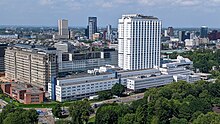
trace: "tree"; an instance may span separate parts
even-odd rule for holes
[[[98,92],[99,100],[104,100],[109,99],[113,96],[112,95],[110,91],[100,91],[102,92]]]
[[[118,115],[116,111],[115,112],[115,107],[110,105],[111,106],[103,106],[98,109],[96,113],[95,124],[117,124],[118,120]]]
[[[170,124],[188,124],[188,121],[187,120],[182,118],[180,119],[179,119],[175,117],[171,119]]]
[[[95,124],[116,124],[121,121],[118,121],[127,114],[133,112],[129,109],[131,108],[127,105],[121,104],[112,103],[114,104],[107,104],[102,106],[98,109],[96,113]]]
[[[139,106],[136,111],[135,116],[136,114],[136,119],[139,124],[145,124],[147,121],[147,112],[148,114],[147,110],[147,106],[145,105],[143,106]]]
[[[112,94],[117,96],[121,96],[122,94],[125,90],[125,88],[122,84],[116,83],[112,88],[111,90]]]
[[[60,118],[62,116],[62,112],[61,105],[60,104],[57,104],[52,108],[52,112],[55,117]]]
[[[72,123],[76,124],[80,124],[85,123],[87,124],[89,120],[89,117],[94,111],[90,105],[88,101],[89,100],[84,100],[82,101],[77,101],[72,104],[69,108],[70,115],[72,118]]]
[[[71,121],[67,120],[58,120],[54,123],[57,124],[71,124]]]
[[[16,109],[13,113],[9,113],[5,119],[4,118],[3,124],[37,124],[38,120],[38,115],[36,111],[34,110],[30,110]]]
[[[193,121],[193,124],[219,124],[220,120],[220,115],[216,113],[212,112],[210,112],[204,115],[204,114],[199,115],[198,118]]]
[[[135,114],[127,114],[119,120],[118,124],[133,124],[137,123],[136,120]]]

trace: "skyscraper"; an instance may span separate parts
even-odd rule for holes
[[[60,38],[66,38],[66,40],[69,36],[68,25],[68,20],[63,19],[59,19],[61,20],[58,20],[58,26],[59,34]]]
[[[200,38],[207,38],[208,36],[208,27],[206,26],[202,26],[200,30]]]
[[[160,38],[161,31],[161,27],[162,23],[158,18],[151,16],[145,16],[137,14],[132,14],[130,15],[122,15],[122,19],[119,19],[118,29],[119,37],[118,35],[119,49],[119,54],[118,65],[125,70],[136,70],[141,69],[152,68],[160,65],[160,50],[161,36]]]
[[[106,35],[106,39],[110,41],[112,40],[112,30],[111,25],[107,25],[106,29],[107,29]]]
[[[174,31],[173,27],[168,27],[168,32],[167,32],[169,36],[174,36]]]
[[[183,31],[179,31],[179,41],[184,41],[185,39],[185,33],[187,32]]]
[[[96,33],[97,33],[97,17],[88,17],[88,22],[87,31],[86,35],[87,33],[87,38],[92,39],[93,38],[93,34]]]

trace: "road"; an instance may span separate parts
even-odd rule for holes
[[[125,97],[121,97],[113,99],[103,101],[99,102],[91,103],[91,106],[104,104],[107,103],[114,103],[112,102],[121,103],[127,103],[141,99],[144,97],[144,93],[141,93],[137,94]]]

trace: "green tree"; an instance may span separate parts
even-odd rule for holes
[[[136,111],[135,116],[136,114],[136,121],[140,124],[145,124],[147,121],[147,113],[148,115],[147,109],[147,105],[142,105],[144,106],[139,106]]]
[[[119,120],[118,124],[133,124],[137,123],[136,120],[135,114],[127,114]]]
[[[82,100],[84,101],[78,101],[73,103],[69,108],[70,115],[72,118],[72,123],[79,124],[87,123],[85,124],[87,124],[89,120],[89,117],[94,111],[87,100]]]
[[[67,120],[58,120],[54,123],[57,124],[72,124],[71,121]]]
[[[125,88],[122,84],[116,83],[112,88],[111,90],[112,94],[117,96],[121,96],[122,94],[125,90]]]
[[[212,112],[210,112],[204,115],[204,114],[199,115],[198,118],[193,121],[193,124],[219,124],[220,122],[220,115],[216,113]]]
[[[115,112],[115,107],[110,105],[109,106],[107,105],[108,106],[103,106],[98,109],[96,113],[95,124],[117,124],[118,122],[118,115],[116,111]]]
[[[63,115],[62,114],[61,104],[57,104],[52,108],[52,112],[54,116],[59,118]]]
[[[182,118],[180,119],[179,119],[175,117],[171,119],[170,124],[188,124],[188,121],[187,120]]]
[[[3,124],[37,124],[38,120],[38,115],[36,111],[34,110],[28,110],[19,109],[15,110],[13,113],[9,113],[5,119],[4,118]]]
[[[112,98],[112,96],[111,91],[100,91],[102,92],[98,92],[99,100],[104,100]]]

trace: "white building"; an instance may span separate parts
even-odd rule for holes
[[[193,82],[201,80],[201,76],[199,75],[174,75],[173,77],[175,82],[176,81],[177,82],[181,80],[184,81],[191,83],[195,83]]]
[[[127,88],[135,91],[138,90],[145,88],[148,89],[148,88],[162,86],[173,82],[173,76],[171,75],[157,75],[159,76],[154,75],[150,75],[148,76],[140,76],[128,78],[127,83]]]
[[[190,75],[194,72],[188,69],[184,68],[180,67],[182,68],[160,68],[160,70],[162,74],[171,75],[177,75],[181,74],[182,75]]]
[[[132,14],[130,15],[123,15],[121,19],[119,19],[118,30],[119,55],[118,63],[119,67],[123,68],[125,70],[136,70],[141,69],[152,68],[160,65],[160,48],[161,36],[160,38],[161,31],[161,27],[162,23],[161,22],[158,18],[150,16],[145,16],[137,14]]]
[[[177,59],[169,59],[171,62],[163,64],[162,63],[162,68],[171,68],[184,67],[188,67],[186,66],[191,67],[193,67],[193,63],[190,59],[182,57],[183,56],[177,56]]]
[[[131,90],[136,90],[143,89],[155,86],[160,86],[168,83],[173,82],[173,77],[169,78],[170,76],[165,75],[163,77],[158,69],[136,70],[138,71],[124,71],[116,69],[108,69],[106,70],[102,68],[96,72],[101,72],[99,73],[81,73],[69,76],[69,77],[62,78],[58,78],[55,91],[56,91],[56,100],[62,102],[62,101],[78,99],[85,98],[87,98],[96,94],[97,92],[106,90],[110,90],[116,83],[120,83],[126,86],[128,82],[129,78],[135,77],[141,77],[149,75],[154,75],[158,76],[159,79],[154,80],[150,80],[152,78],[149,78],[149,80],[143,82],[145,84],[141,85],[137,84],[138,85],[138,89],[132,89],[131,87]],[[49,89],[48,93],[52,93],[51,90],[53,89]],[[52,84],[49,84],[49,88],[50,86]],[[92,72],[91,69],[90,72]]]

